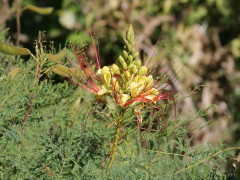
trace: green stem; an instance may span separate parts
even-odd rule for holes
[[[28,119],[30,116],[32,109],[34,105],[34,99],[36,98],[37,94],[37,90],[36,88],[38,87],[40,78],[41,76],[43,63],[41,64],[39,60],[39,56],[38,53],[36,58],[35,56],[31,54],[31,56],[35,59],[37,64],[35,72],[35,78],[33,86],[34,91],[30,93],[30,97],[31,97],[30,101],[29,106],[26,113],[24,118],[23,119],[23,127],[22,132],[24,132],[27,126],[28,120]],[[36,52],[38,47],[36,45]]]
[[[17,0],[16,3],[17,4],[16,9],[16,17],[17,31],[16,45],[19,46],[20,39],[21,29],[21,24],[20,20],[21,12],[21,6],[22,0]]]
[[[108,163],[108,168],[110,168],[114,162],[117,150],[117,148],[119,141],[120,133],[121,125],[121,121],[122,120],[118,121],[116,127],[116,131],[114,141],[112,148],[111,154],[111,158],[109,164]]]

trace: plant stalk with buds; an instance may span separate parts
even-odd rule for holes
[[[85,55],[84,50],[76,53],[76,60],[79,69],[67,67],[59,64],[53,67],[53,71],[59,74],[67,77],[70,81],[94,94],[97,102],[105,103],[112,111],[111,116],[114,122],[116,131],[115,132],[115,137],[112,146],[108,167],[110,168],[114,162],[120,137],[122,127],[126,127],[127,123],[124,118],[125,113],[130,109],[134,109],[133,112],[137,117],[137,126],[139,130],[142,122],[142,113],[145,108],[159,108],[157,105],[158,101],[166,99],[175,101],[171,93],[162,88],[164,76],[156,78],[160,73],[162,68],[159,68],[160,63],[158,58],[153,58],[149,60],[145,66],[139,58],[139,53],[135,51],[134,45],[135,45],[133,28],[130,26],[124,38],[125,47],[122,53],[118,58],[115,64],[108,66],[100,67],[100,59],[96,45],[94,43],[95,57],[95,62],[92,66],[88,61]]]

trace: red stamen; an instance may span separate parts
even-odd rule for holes
[[[101,69],[100,62],[100,57],[98,49],[97,51],[97,46],[96,46],[93,38],[93,34],[90,29],[89,31],[92,41],[95,54],[95,58],[96,64],[98,69]]]

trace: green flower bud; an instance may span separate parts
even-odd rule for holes
[[[128,66],[127,65],[125,62],[123,62],[122,67],[124,70],[127,69]]]
[[[118,66],[115,64],[114,63],[111,67],[112,73],[116,74],[120,74],[120,70]]]
[[[137,68],[141,67],[141,63],[142,65],[141,60],[137,60],[133,63],[135,64]]]
[[[121,63],[125,62],[125,59],[120,55],[118,58],[118,59],[120,62]]]
[[[136,65],[133,65],[131,69],[131,73],[134,74],[137,72],[137,68]]]
[[[123,69],[127,69],[127,65],[123,57],[120,55],[118,59],[119,62],[122,68]]]
[[[123,54],[125,59],[129,58],[128,57],[128,53],[124,50],[123,49]]]
[[[129,43],[126,44],[127,46],[128,51],[132,52],[131,51],[132,47]]]
[[[129,71],[125,71],[123,77],[124,75],[124,79],[125,81],[129,81],[131,77],[131,75]]]
[[[131,55],[129,55],[129,58],[128,59],[130,64],[133,60],[133,56]]]
[[[133,57],[134,59],[138,57],[139,56],[139,52],[135,53],[134,53]]]
[[[128,40],[131,45],[134,45],[134,32],[132,26],[130,25],[126,35],[126,39]]]
[[[131,53],[134,53],[135,52],[135,48],[133,46],[131,49]]]
[[[147,74],[148,70],[149,69],[145,66],[141,66],[141,67],[138,72],[139,75],[143,76]]]

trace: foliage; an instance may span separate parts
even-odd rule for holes
[[[169,0],[150,0],[146,1],[134,0],[116,0],[112,1],[100,0],[71,0],[49,1],[25,0],[1,0],[0,5],[0,48],[9,54],[19,55],[23,53],[31,56],[14,57],[0,54],[0,179],[229,179],[239,179],[239,107],[239,41],[240,30],[239,21],[239,2],[234,0],[181,0],[177,1]],[[52,73],[53,66],[62,68],[60,61],[66,62],[62,59],[70,53],[65,49],[65,41],[84,44],[89,41],[89,37],[86,33],[90,28],[98,42],[101,58],[101,63],[107,66],[117,60],[120,54],[127,62],[129,57],[124,57],[124,53],[121,54],[124,43],[120,38],[131,22],[136,32],[136,43],[135,50],[140,52],[139,59],[146,59],[145,54],[151,55],[152,50],[159,40],[166,46],[161,52],[169,51],[176,63],[169,67],[170,74],[178,74],[179,79],[170,80],[172,88],[179,92],[176,97],[177,106],[175,110],[179,115],[175,119],[171,109],[167,108],[156,117],[151,111],[144,111],[142,115],[143,121],[141,125],[141,130],[136,129],[136,119],[133,108],[124,116],[130,123],[122,128],[113,165],[108,167],[111,155],[112,142],[116,129],[111,116],[112,110],[101,104],[94,102],[94,96],[71,83],[59,75]],[[206,145],[206,142],[217,142],[220,137],[226,143],[234,144],[238,147],[228,148],[220,142],[214,145]],[[81,76],[73,66],[69,67],[72,74]],[[180,64],[182,77],[176,71],[175,64]],[[94,48],[90,46],[86,52],[93,56]],[[46,32],[46,36],[36,36],[40,30]],[[55,41],[50,43],[50,51],[45,40]],[[107,98],[113,108],[117,105]],[[10,35],[12,39],[5,39],[4,34]],[[17,46],[11,46],[15,40]],[[21,45],[29,50],[22,49]],[[6,29],[3,24],[11,29]]]
[[[222,168],[227,159],[233,157],[230,151],[239,147],[226,149],[220,142],[219,147],[202,146],[198,147],[191,147],[191,140],[185,139],[188,132],[187,125],[190,121],[183,119],[175,119],[170,116],[164,127],[164,131],[159,130],[163,125],[161,121],[155,131],[141,130],[141,137],[136,126],[126,126],[122,131],[113,166],[107,166],[111,149],[110,143],[114,135],[115,128],[112,123],[112,119],[108,117],[109,109],[102,105],[87,103],[95,98],[87,91],[78,88],[69,82],[47,71],[52,65],[46,58],[46,51],[41,48],[42,41],[36,41],[36,54],[30,57],[29,61],[25,62],[18,57],[12,59],[15,68],[9,72],[4,66],[1,76],[0,87],[1,92],[0,133],[0,177],[4,179],[118,179],[140,179],[144,178],[173,179],[193,179],[206,178],[223,179],[231,175]],[[3,55],[2,61],[6,62],[5,67],[11,60],[10,56]],[[207,109],[200,112],[198,116],[206,115]],[[150,115],[146,120],[154,121],[155,117]],[[149,112],[145,112],[142,116],[147,117]],[[132,121],[134,117],[129,117]]]
[[[30,11],[25,11],[21,17],[21,26],[23,38],[22,45],[32,50],[32,46],[39,30],[46,31],[48,39],[54,40],[56,48],[59,49],[58,45],[64,46],[66,40],[71,41],[80,42],[88,40],[86,33],[90,27],[97,35],[99,43],[102,47],[100,52],[102,64],[107,65],[113,63],[117,59],[123,44],[120,38],[130,22],[134,26],[137,37],[136,40],[136,50],[140,52],[140,57],[143,52],[149,54],[153,45],[158,41],[166,43],[173,56],[173,59],[177,61],[181,68],[182,79],[177,80],[172,84],[176,90],[182,92],[186,97],[189,93],[189,89],[193,89],[198,86],[202,86],[195,95],[194,98],[190,97],[182,102],[177,110],[180,112],[192,108],[193,115],[197,113],[197,109],[209,107],[212,104],[216,104],[218,107],[214,113],[210,113],[200,121],[203,123],[208,119],[214,120],[221,119],[220,125],[212,129],[205,130],[203,139],[195,134],[194,135],[198,141],[204,141],[208,139],[208,135],[213,137],[213,132],[218,130],[218,135],[214,135],[214,141],[222,137],[225,141],[231,141],[232,136],[236,144],[239,137],[235,126],[239,127],[239,116],[238,112],[239,100],[239,82],[239,58],[238,54],[239,44],[239,2],[232,0],[227,1],[221,0],[181,0],[177,1],[165,0],[150,0],[146,1],[134,0],[130,1],[126,0],[115,0],[111,2],[104,0],[92,0],[94,1],[77,0],[45,1],[27,0],[22,0],[22,7],[33,5],[40,7],[54,7],[53,13],[47,17]],[[0,21],[11,27],[10,32],[14,37],[16,30],[14,15],[9,17],[1,16]],[[7,9],[11,9],[13,4],[7,0],[2,9],[3,14]],[[31,28],[33,24],[38,26],[38,28]],[[90,54],[93,49],[89,49]]]

